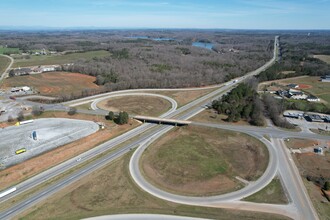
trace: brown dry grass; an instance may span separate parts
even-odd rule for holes
[[[128,163],[131,155],[126,155],[98,171],[91,174],[85,178],[73,184],[34,207],[13,219],[31,219],[35,220],[42,219],[79,219],[96,216],[116,214],[139,213],[153,213],[197,217],[201,217],[213,219],[257,219],[264,220],[289,219],[282,216],[270,214],[242,211],[230,210],[202,207],[189,206],[177,204],[161,200],[142,191],[134,183],[129,174],[128,167]]]
[[[330,55],[314,55],[313,57],[318,59],[322,60],[322,61],[327,63],[330,64]]]
[[[286,141],[286,145],[290,148],[297,149],[302,148],[313,147],[315,145],[319,144],[319,142],[315,140],[306,139],[290,138],[289,141]]]
[[[96,121],[94,122],[101,121],[106,124],[106,129],[97,132],[87,137],[81,139],[74,142],[55,149],[43,154],[1,171],[0,172],[1,183],[0,190],[22,181],[45,170],[62,162],[80,154],[102,143],[137,126],[139,124],[135,121],[131,121],[132,126],[130,124],[119,126],[112,123],[108,121],[104,121],[102,118],[95,116],[79,114],[74,115],[70,117],[67,113],[59,112],[54,113],[45,113],[41,116],[47,118],[49,117],[66,118],[87,120]]]
[[[321,176],[325,178],[325,179],[330,178],[330,165],[329,167],[330,161],[330,153],[325,153],[325,156],[318,155],[314,153],[306,153],[304,154],[295,154],[296,162],[297,160],[297,165],[300,171],[303,176],[310,176],[319,177]]]
[[[77,73],[57,72],[52,72],[50,73],[46,73],[33,75],[14,77],[9,78],[4,81],[4,87],[10,88],[8,87],[25,86],[29,86],[39,91],[41,95],[52,96],[56,97],[63,95],[71,95],[72,93],[80,95],[84,89],[96,89],[100,87],[94,84],[95,77]]]
[[[250,125],[247,121],[241,120],[237,122],[228,122],[226,121],[227,117],[226,115],[220,114],[220,115],[216,113],[213,109],[207,109],[190,119],[192,121],[200,122],[204,122],[209,123],[207,122],[214,123],[220,123],[236,125]]]
[[[231,132],[218,129],[205,128],[190,126],[176,129],[160,139],[147,149],[141,160],[141,167],[146,178],[156,185],[166,190],[180,194],[191,195],[209,195],[225,193],[230,191],[234,191],[242,187],[241,183],[234,178],[238,176],[248,180],[254,180],[260,176],[267,167],[268,159],[268,152],[261,142],[246,135],[235,132]]]
[[[178,107],[180,107],[188,103],[213,91],[217,89],[212,88],[214,89],[197,90],[191,91],[168,91],[150,92],[151,93],[160,94],[171,97],[172,98],[177,101],[178,105]]]
[[[135,115],[139,115],[158,116],[167,111],[171,107],[171,103],[165,99],[157,97],[145,96],[125,96],[123,97],[116,97],[101,101],[98,105],[99,108],[114,112],[125,111],[131,114]]]

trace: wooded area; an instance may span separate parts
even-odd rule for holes
[[[261,73],[258,77],[260,81],[265,81],[274,80],[293,77],[303,75],[318,76],[322,76],[330,74],[330,65],[312,56],[321,54],[326,55],[330,55],[330,34],[327,32],[321,33],[308,35],[306,32],[304,36],[302,33],[290,34],[286,34],[280,37],[280,60],[274,65],[267,70]],[[286,71],[291,71],[287,74]]]
[[[240,76],[261,66],[270,59],[272,55],[274,35],[269,33],[265,33],[237,31],[233,32],[221,31],[181,31],[177,30],[165,31],[152,30],[148,31],[78,31],[56,32],[19,32],[11,33],[10,37],[0,32],[0,45],[7,45],[7,47],[19,48],[22,52],[28,52],[45,49],[51,51],[70,53],[74,52],[94,50],[109,50],[109,56],[89,59],[76,60],[73,65],[63,65],[63,71],[77,72],[97,77],[96,84],[105,86],[99,90],[108,91],[138,88],[162,88],[195,87],[221,83],[232,78]],[[210,42],[214,45],[212,49],[201,48],[192,46],[192,42]]]

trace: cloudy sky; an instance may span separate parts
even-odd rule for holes
[[[103,0],[0,0],[0,26],[28,26],[63,27],[97,27],[120,28],[220,28],[243,29],[330,29],[330,0],[198,0]]]

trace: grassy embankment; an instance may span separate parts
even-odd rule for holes
[[[145,151],[140,164],[144,174],[149,181],[161,188],[168,191],[186,195],[210,195],[226,193],[243,187],[243,183],[236,179],[237,176],[247,180],[255,180],[262,175],[268,164],[268,152],[265,146],[257,140],[249,136],[237,132],[233,132],[216,129],[190,126],[186,127],[177,128],[158,140]]]
[[[69,186],[45,201],[19,216],[15,219],[78,219],[104,215],[126,213],[153,213],[188,216],[195,217],[201,217],[213,219],[261,219],[265,220],[276,219],[289,219],[282,216],[270,214],[242,211],[190,206],[177,204],[161,200],[146,193],[136,186],[130,176],[128,169],[128,163],[131,155],[126,155],[98,171],[91,174],[82,180]]]
[[[154,116],[158,116],[168,111],[171,107],[171,103],[165,99],[159,97],[145,96],[125,96],[121,97],[116,97],[101,101],[98,105],[99,108],[110,111],[116,112],[125,111],[132,115],[141,115]]]
[[[261,203],[282,204],[287,204],[288,200],[286,196],[280,181],[277,177],[276,179],[273,179],[271,183],[264,188],[258,192],[244,199],[244,201],[248,201],[252,202]]]

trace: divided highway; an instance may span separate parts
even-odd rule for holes
[[[147,131],[150,131],[131,143],[113,152],[94,161],[57,182],[50,185],[41,191],[18,203],[0,214],[0,219],[7,219],[16,215],[78,180],[83,177],[100,168],[128,152],[133,148],[138,147],[137,151],[133,154],[135,155],[154,140],[171,129],[171,126],[161,126],[149,124],[145,124],[128,132],[97,147],[59,165],[32,178],[17,185],[17,190],[12,195],[3,198],[0,202],[3,202],[29,189],[69,170],[83,162],[96,156],[122,143],[140,135]],[[234,203],[238,199],[247,196],[259,190],[269,183],[276,174],[279,166],[279,162],[277,150],[272,143],[262,137],[262,140],[267,146],[270,151],[270,160],[268,168],[262,177],[254,183],[241,190],[236,192],[212,198],[206,202],[200,200],[200,198],[196,198],[196,202],[200,205],[208,205],[216,207],[237,208],[238,203]],[[249,76],[256,75],[266,69],[274,63],[277,55],[278,37],[275,40],[274,57],[263,66],[256,70],[223,85],[213,87],[218,89],[178,109],[173,109],[167,113],[165,113],[162,117],[183,119],[187,119],[197,114],[205,109],[204,106],[212,100],[221,96]],[[274,137],[280,137],[293,135],[306,137],[304,133],[287,132],[272,128],[268,128],[262,132],[253,127],[247,127],[243,128],[236,126],[229,127],[225,126],[224,129],[231,129],[251,134],[257,137],[261,138],[263,133],[267,132],[267,134],[274,133]],[[275,214],[283,210],[287,216],[295,216],[296,210],[291,205],[284,207],[272,207]],[[84,102],[90,102],[107,95],[102,94],[97,96],[90,97],[66,103],[66,104],[73,105]],[[240,202],[240,206],[244,208],[253,205]],[[136,163],[137,156],[133,156],[130,165]],[[260,211],[264,206],[256,204],[254,207]],[[146,90],[129,90],[133,93],[139,91],[147,91]],[[210,126],[205,124],[195,123],[200,126]],[[124,92],[113,92],[110,95]],[[83,158],[77,162],[76,158]],[[308,135],[315,137],[312,133]],[[306,212],[311,212],[308,208]],[[246,128],[251,130],[245,131]]]

